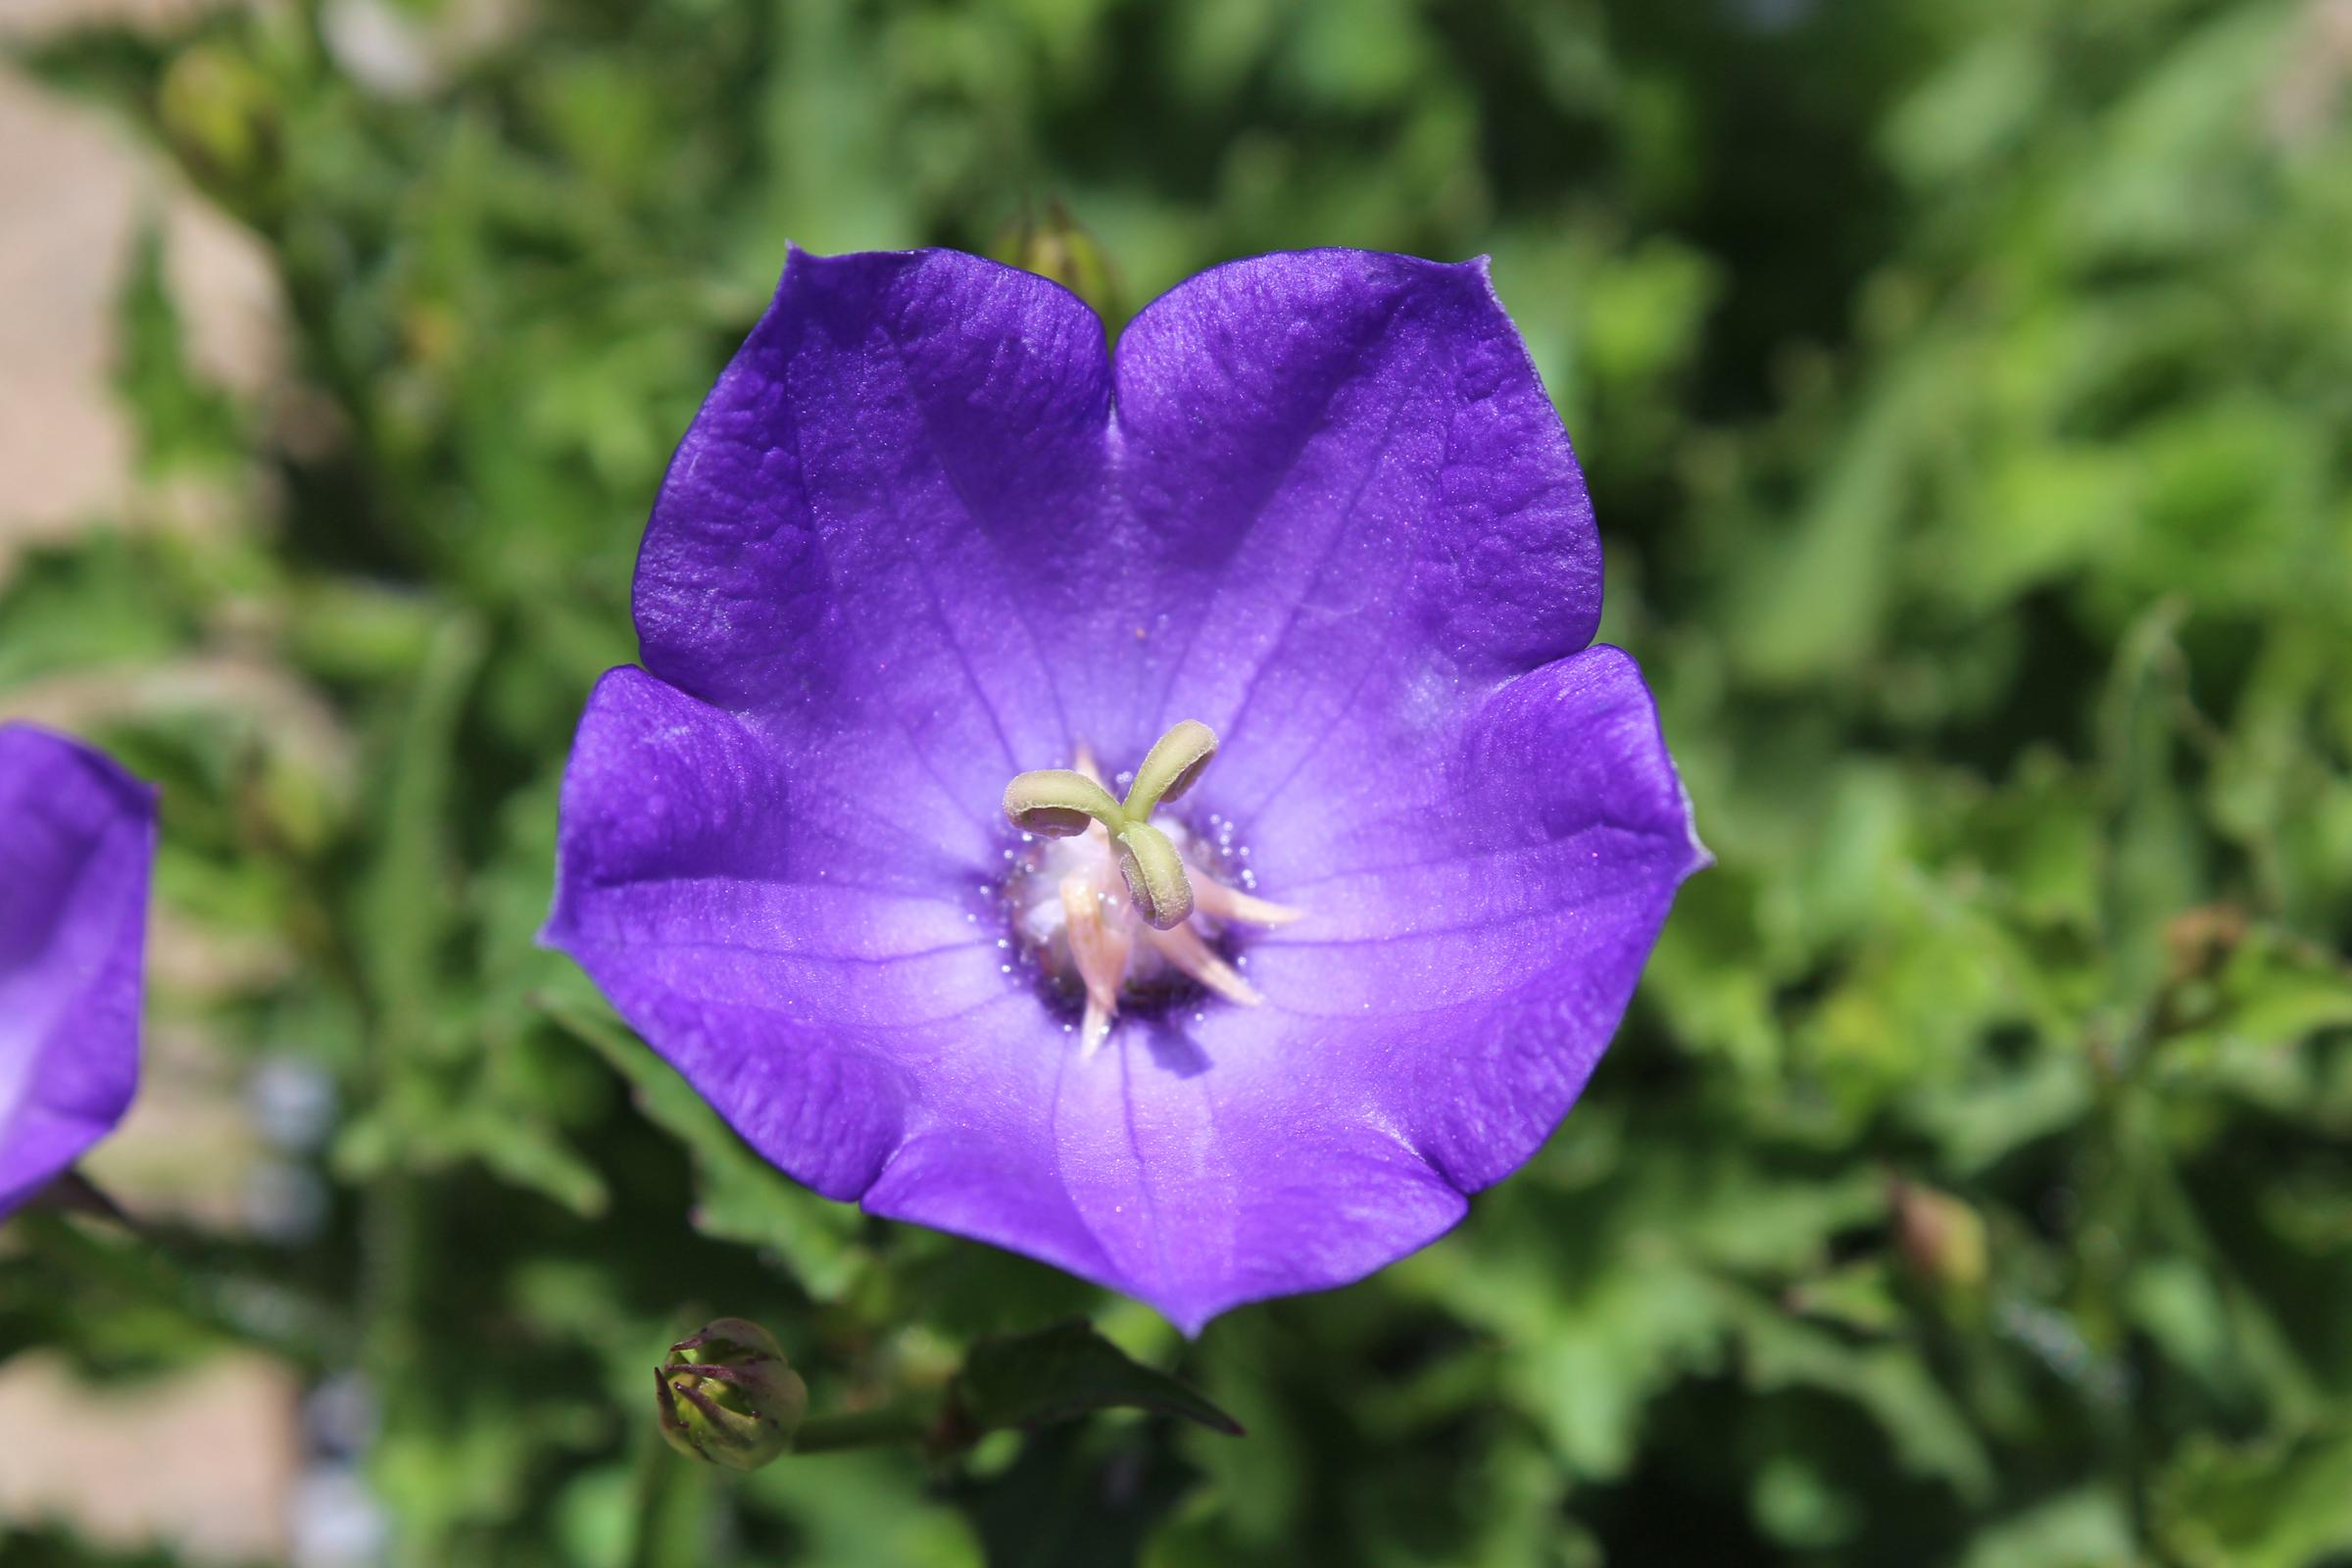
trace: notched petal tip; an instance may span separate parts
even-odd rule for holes
[[[1717,863],[1717,858],[1698,835],[1694,817],[1690,814],[1687,792],[1685,796],[1687,840],[1690,858],[1682,875],[1687,878],[1709,869]]]

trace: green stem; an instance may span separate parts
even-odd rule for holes
[[[697,1568],[709,1560],[708,1548],[713,1511],[712,1494],[718,1474],[710,1467],[681,1458],[649,1422],[640,1430],[635,1466],[635,1536],[628,1560],[630,1568]]]
[[[865,1410],[840,1412],[804,1421],[790,1451],[796,1454],[825,1452],[876,1446],[922,1446],[929,1441],[937,1425],[937,1411],[929,1404],[902,1401]]]

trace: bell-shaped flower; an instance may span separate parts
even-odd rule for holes
[[[632,1024],[766,1157],[826,1196],[1029,1253],[1150,1301],[1189,1332],[1233,1303],[1349,1282],[1446,1232],[1475,1194],[1526,1161],[1574,1102],[1616,1027],[1680,881],[1705,861],[1642,679],[1627,654],[1595,645],[1602,558],[1571,446],[1483,266],[1322,250],[1246,260],[1195,277],[1143,311],[1108,354],[1101,322],[1075,297],[1042,278],[952,252],[792,257],[777,295],[686,433],[657,501],[634,584],[643,663],[608,673],[589,700],[565,780],[552,943],[576,957]]]

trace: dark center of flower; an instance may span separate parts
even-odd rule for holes
[[[1017,775],[1006,788],[1003,808],[1016,828],[1051,842],[1025,868],[1014,889],[1014,916],[1023,940],[1052,973],[1076,976],[1085,992],[1084,1047],[1099,1047],[1116,1016],[1122,991],[1172,968],[1235,1004],[1257,1005],[1261,998],[1208,943],[1217,921],[1275,927],[1298,919],[1300,912],[1233,888],[1214,875],[1208,851],[1178,825],[1152,823],[1153,809],[1190,790],[1215,757],[1216,737],[1204,724],[1186,719],[1162,736],[1137,770],[1124,802],[1113,797],[1082,750],[1076,768],[1032,770]]]

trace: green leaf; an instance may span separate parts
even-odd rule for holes
[[[1240,1423],[1188,1386],[1165,1374],[1135,1362],[1084,1321],[1072,1321],[1031,1334],[980,1341],[972,1348],[955,1386],[956,1411],[976,1431],[1032,1427],[1074,1418],[1096,1410],[1125,1407],[1184,1418],[1227,1435],[1243,1435]]]
[[[1906,1470],[1942,1479],[1968,1500],[1990,1496],[1996,1480],[1992,1461],[1964,1411],[1936,1381],[1915,1351],[1894,1343],[1855,1348],[1825,1332],[1799,1322],[1740,1292],[1727,1292],[1743,1342],[1746,1381],[1759,1392],[1807,1387],[1839,1396],[1862,1407],[1886,1431],[1897,1462]]]
[[[2352,1548],[2352,1431],[2332,1429],[2290,1442],[2272,1442],[2231,1449],[2202,1436],[2189,1442],[2160,1486],[2158,1508],[2161,1535],[2180,1562],[2203,1568],[2300,1568]]]
[[[152,476],[189,467],[223,470],[241,457],[238,414],[228,399],[201,377],[189,360],[181,317],[166,270],[165,238],[160,223],[150,219],[138,230],[117,308],[117,339],[120,354],[115,386],[133,420],[142,467]]]
[[[454,806],[461,769],[460,735],[466,698],[488,653],[488,634],[479,619],[466,611],[450,611],[435,626],[425,646],[382,773],[369,869],[357,894],[354,924],[361,941],[360,958],[381,1020],[378,1033],[387,1080],[396,1084],[423,1045],[444,981],[444,952],[457,921],[453,869]]]
[[[534,1000],[550,1020],[591,1048],[631,1085],[643,1114],[687,1145],[700,1181],[701,1199],[692,1218],[697,1228],[712,1238],[772,1250],[784,1259],[803,1288],[819,1300],[839,1300],[866,1264],[866,1254],[854,1241],[861,1222],[855,1207],[828,1201],[798,1186],[745,1144],[675,1071],[612,1018],[597,1002],[576,1002],[542,992]]]
[[[2110,1492],[2085,1488],[2056,1496],[2003,1520],[1979,1534],[1959,1568],[2132,1568],[2144,1560],[2133,1544],[2132,1523],[2118,1498]]]
[[[961,1482],[954,1494],[979,1536],[988,1568],[1128,1568],[1137,1562],[1160,1521],[1195,1483],[1195,1475],[1163,1446],[1141,1432],[1102,1433],[1067,1427],[1040,1435],[1024,1445],[1019,1457],[999,1476]]]

